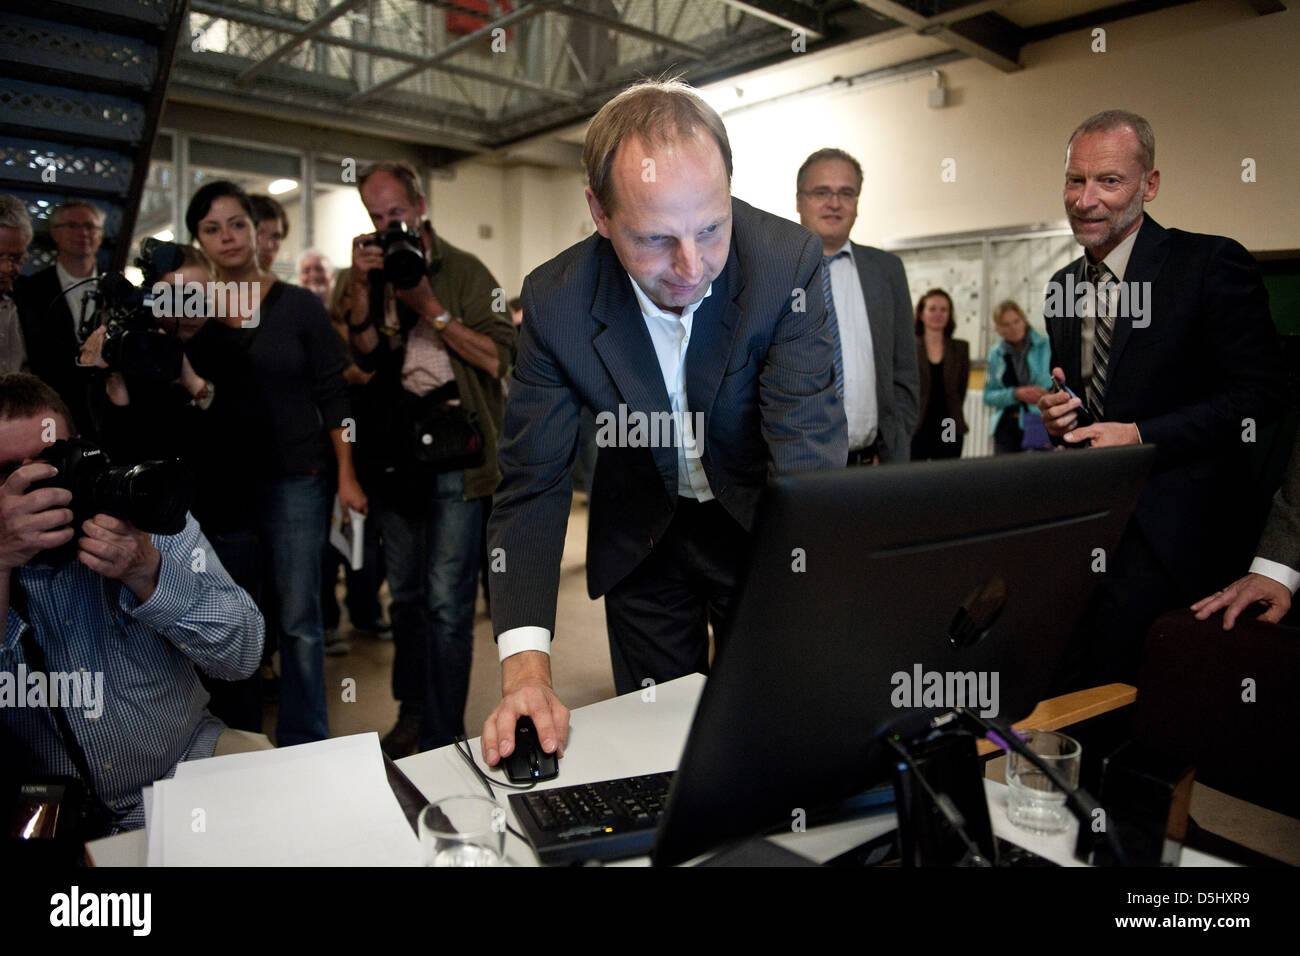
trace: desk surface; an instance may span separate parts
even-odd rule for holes
[[[679,762],[705,678],[698,674],[577,709],[572,713],[569,742],[556,779],[539,784],[537,790],[676,769]],[[781,833],[771,839],[791,850],[821,863],[896,826],[891,812],[800,832]],[[485,788],[451,746],[405,758],[396,763],[430,801],[460,793],[485,794]],[[1082,865],[1072,857],[1077,822],[1062,834],[1044,838],[1013,827],[1006,818],[1006,786],[985,779],[994,833],[1065,867]],[[87,849],[97,866],[144,866],[146,840],[142,829],[91,843]],[[506,853],[513,866],[539,865],[529,845],[510,834]],[[1196,851],[1184,849],[1181,866],[1229,865]],[[648,857],[639,857],[620,865],[648,865]],[[488,772],[492,779],[507,782],[500,768]],[[478,738],[469,742],[473,753],[479,758]],[[497,790],[499,802],[506,806],[505,790]]]

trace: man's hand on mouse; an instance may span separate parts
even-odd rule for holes
[[[551,688],[550,655],[540,651],[525,651],[506,658],[502,663],[502,700],[484,723],[481,741],[482,758],[491,767],[514,751],[514,732],[516,720],[525,713],[532,718],[543,750],[562,757],[567,740],[569,727],[569,711]]]

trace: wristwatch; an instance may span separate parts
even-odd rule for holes
[[[451,313],[445,310],[442,314],[433,319],[433,324],[438,331],[443,331],[452,319]]]

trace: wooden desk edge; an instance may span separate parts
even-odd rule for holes
[[[1076,724],[1106,712],[1134,703],[1137,696],[1136,688],[1131,685],[1117,683],[1086,689],[1041,701],[1028,717],[1011,725],[1017,730],[1029,728],[1051,730],[1056,730]],[[1002,750],[986,738],[977,742],[977,751],[981,757],[997,753]]]

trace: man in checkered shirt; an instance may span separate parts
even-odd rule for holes
[[[264,635],[263,617],[247,594],[233,583],[191,515],[179,535],[148,535],[121,519],[100,513],[83,523],[72,560],[49,562],[42,553],[73,541],[71,492],[59,487],[28,491],[30,485],[58,473],[51,464],[35,460],[46,446],[73,433],[69,413],[55,392],[31,375],[0,375],[0,615],[6,622],[0,662],[0,759],[7,774],[78,777],[107,813],[103,829],[118,830],[143,826],[142,787],[173,774],[178,762],[241,749],[256,749],[207,711],[208,696],[194,669],[225,679],[249,677],[260,661]]]

